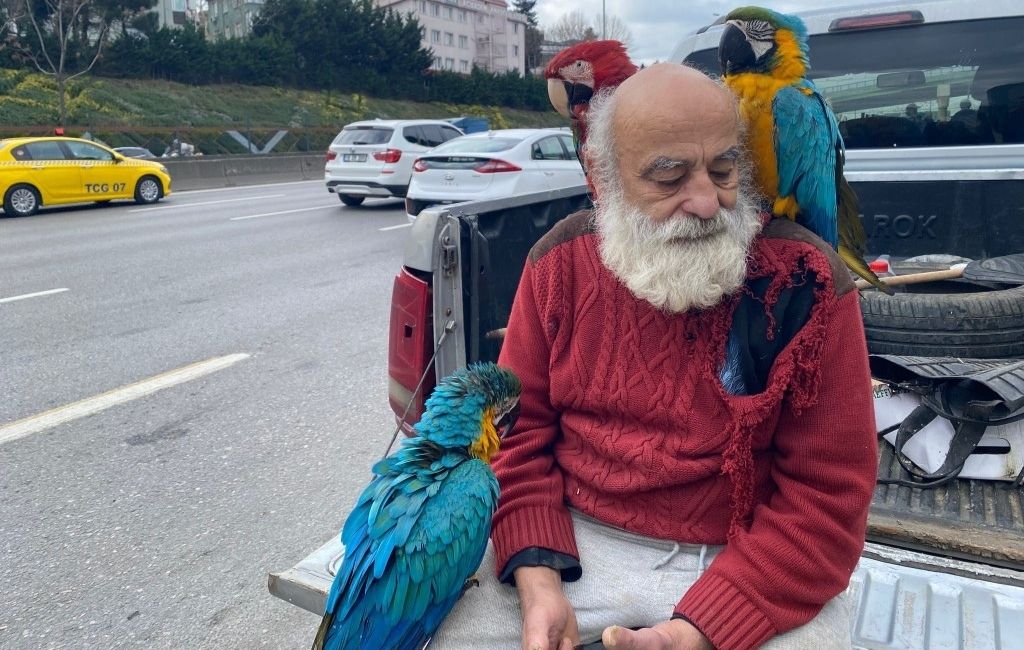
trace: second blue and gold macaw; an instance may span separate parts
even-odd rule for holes
[[[747,123],[750,150],[753,158],[755,180],[775,216],[790,218],[809,229],[834,247],[852,271],[887,293],[892,293],[864,263],[866,235],[860,221],[856,195],[843,176],[844,147],[835,116],[807,74],[809,55],[806,27],[799,18],[758,7],[743,7],[729,12],[719,46],[719,57],[724,82],[738,96],[742,115]]]
[[[499,490],[489,462],[498,449],[500,437],[510,429],[517,416],[521,383],[514,373],[491,363],[480,363],[458,371],[440,383],[426,402],[426,413],[415,426],[418,435],[405,440],[398,452],[374,465],[374,478],[362,493],[340,532],[345,554],[327,598],[325,613],[312,648],[319,650],[421,650],[460,597],[466,583],[479,566],[486,547]]]

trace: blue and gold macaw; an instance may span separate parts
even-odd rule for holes
[[[312,648],[319,650],[421,650],[457,601],[482,559],[500,489],[488,463],[499,447],[499,438],[511,428],[517,416],[521,383],[514,373],[491,363],[478,363],[452,374],[438,385],[426,403],[426,412],[415,426],[418,436],[406,439],[398,451],[374,465],[374,478],[364,490],[340,532],[345,554],[328,596],[324,616]]]
[[[728,13],[719,46],[719,56],[724,83],[738,96],[742,115],[747,123],[750,150],[754,160],[754,176],[759,189],[770,203],[772,214],[792,219],[812,231],[835,248],[852,271],[887,293],[893,293],[864,263],[866,235],[860,220],[856,195],[843,176],[844,147],[835,116],[806,73],[809,67],[809,52],[806,27],[798,17],[779,13],[760,7],[742,7]]]

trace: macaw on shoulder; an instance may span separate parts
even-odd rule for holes
[[[563,49],[547,65],[544,75],[548,82],[548,95],[553,107],[562,115],[570,118],[578,156],[586,140],[587,126],[587,111],[591,98],[602,90],[616,87],[638,70],[637,66],[631,61],[623,44],[616,40],[596,40],[582,42]]]
[[[313,644],[314,650],[421,650],[454,606],[483,557],[500,489],[489,464],[503,436],[516,421],[521,385],[514,372],[491,363],[480,363],[461,369],[440,383],[426,402],[426,412],[415,426],[418,435],[405,440],[398,451],[374,465],[374,478],[364,490],[340,532],[345,554],[327,597],[325,613]]]
[[[719,46],[719,56],[724,83],[738,96],[742,115],[748,126],[748,140],[754,164],[754,177],[759,189],[769,202],[772,215],[791,219],[806,227],[835,248],[851,271],[887,293],[893,293],[864,263],[866,235],[859,217],[857,197],[843,175],[844,147],[835,115],[806,73],[810,66],[807,30],[801,18],[758,7],[742,7],[728,13]]]

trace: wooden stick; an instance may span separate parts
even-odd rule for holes
[[[923,283],[942,280],[955,279],[962,277],[967,264],[959,264],[947,269],[885,277],[880,278],[881,282],[889,286],[896,286]],[[858,279],[855,283],[856,287],[860,290],[873,287],[870,283],[863,279]]]

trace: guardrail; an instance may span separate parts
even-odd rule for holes
[[[182,158],[159,158],[159,162],[167,167],[172,178],[172,190],[177,191],[260,184],[278,182],[322,179],[324,172],[324,154],[301,154],[297,155],[257,156],[202,156]]]

